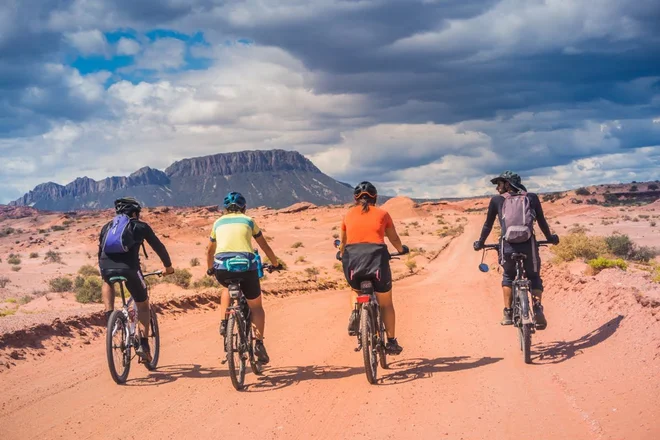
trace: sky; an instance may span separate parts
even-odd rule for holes
[[[130,173],[144,166],[162,169],[182,158],[234,151],[277,148],[300,151],[327,174],[348,184],[371,179],[382,193],[422,197],[459,197],[492,193],[489,179],[505,170],[518,171],[529,190],[551,191],[592,184],[660,180],[660,2],[652,0],[363,0],[4,0],[0,5],[0,204],[16,199],[40,183],[50,181],[65,184],[82,175],[97,179]]]

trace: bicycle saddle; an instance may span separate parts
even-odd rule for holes
[[[127,280],[125,277],[121,276],[116,276],[109,278],[110,283],[121,282],[126,282]]]
[[[516,260],[525,260],[527,259],[527,255],[522,253],[513,253],[512,256],[513,259]]]

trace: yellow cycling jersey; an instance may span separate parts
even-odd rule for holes
[[[216,243],[215,255],[226,253],[247,253],[254,254],[254,248],[252,244],[252,238],[261,236],[262,234],[260,229],[252,218],[242,213],[229,213],[224,215],[214,223],[210,236],[211,241]]]

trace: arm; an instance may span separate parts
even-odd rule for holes
[[[345,247],[347,242],[347,233],[346,228],[344,223],[342,221],[342,225],[340,234],[340,238],[339,255],[342,256]]]
[[[536,213],[536,219],[538,223],[539,227],[545,236],[547,241],[553,241],[551,231],[546,219],[544,215],[540,200],[536,194],[532,194],[530,197],[532,208]]]
[[[161,260],[168,273],[172,273],[167,269],[171,269],[172,265],[170,257],[167,250],[163,244],[155,234],[151,227],[145,223],[141,223],[141,227],[143,228],[144,238],[153,250],[154,250]]]
[[[263,234],[259,234],[258,236],[254,237],[256,241],[259,246],[264,252],[274,267],[278,267],[280,265],[278,259],[267,242]]]
[[[102,255],[103,238],[107,229],[108,225],[109,224],[107,224],[102,227],[99,237],[98,256],[98,260],[100,266],[101,253]]]
[[[404,253],[403,245],[399,236],[393,224],[385,229],[385,233],[388,239],[391,243],[396,249],[400,253]]]
[[[207,273],[213,269],[216,245],[215,240],[211,239],[207,247]]]
[[[492,230],[494,223],[497,218],[498,212],[498,206],[497,197],[492,197],[489,205],[486,220],[483,226],[479,242],[483,244],[486,240]]]

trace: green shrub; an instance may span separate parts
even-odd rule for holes
[[[66,226],[58,225],[53,225],[51,228],[52,231],[63,231],[67,229]]]
[[[40,255],[36,252],[33,252],[29,254],[29,258],[32,259],[40,257],[38,256]]]
[[[60,263],[62,262],[61,258],[61,254],[57,251],[49,250],[46,254],[44,260],[51,263]]]
[[[652,260],[658,256],[658,250],[655,248],[647,246],[642,246],[640,247],[634,247],[629,257],[631,260],[648,263],[651,259]]]
[[[99,272],[98,268],[92,265],[87,264],[82,266],[78,269],[78,274],[84,277],[91,276],[100,276],[100,272]]]
[[[219,285],[217,281],[214,277],[206,276],[205,276],[193,282],[193,287],[196,289],[218,287]]]
[[[4,288],[10,283],[10,279],[6,277],[0,277],[0,288]]]
[[[304,247],[303,243],[301,242],[296,242],[291,245],[291,248],[298,249],[296,248]]]
[[[649,191],[655,191],[659,189],[660,189],[660,188],[657,184],[651,183],[653,184],[649,184],[647,188],[648,188]]]
[[[198,258],[197,257],[190,259],[190,265],[191,267],[195,267],[200,265],[200,262]]]
[[[185,289],[189,288],[192,277],[191,272],[187,269],[175,269],[173,274],[167,276],[163,278],[163,281],[174,284]]]
[[[552,251],[560,261],[571,261],[577,259],[591,260],[608,253],[608,248],[604,238],[595,236],[591,237],[581,233],[579,234],[570,234],[563,238],[559,244],[551,247]]]
[[[625,234],[616,234],[616,233],[604,238],[607,245],[607,249],[611,252],[618,257],[624,258],[628,258],[634,249],[635,245],[630,238]]]
[[[73,286],[73,282],[70,278],[66,277],[57,277],[49,281],[49,285],[52,292],[66,292],[71,290]]]
[[[623,270],[627,270],[627,263],[622,259],[610,259],[603,257],[599,257],[588,261],[588,265],[593,269],[595,275],[604,269],[617,267]]]
[[[582,187],[575,190],[576,195],[585,196],[591,195],[590,191],[587,188],[583,187]]]
[[[17,265],[15,265],[11,267],[11,270],[15,272],[17,272],[21,270],[21,266]]]
[[[88,303],[92,302],[97,303],[101,302],[102,298],[102,293],[101,293],[103,282],[100,276],[89,276],[85,277],[79,276],[76,279],[76,286],[74,290],[76,300],[81,303]]]
[[[21,264],[21,260],[19,257],[19,256],[12,254],[11,253],[7,260],[7,262],[8,264],[17,265]]]
[[[638,190],[638,189],[637,185],[632,185],[629,190],[631,192],[637,192]]]

